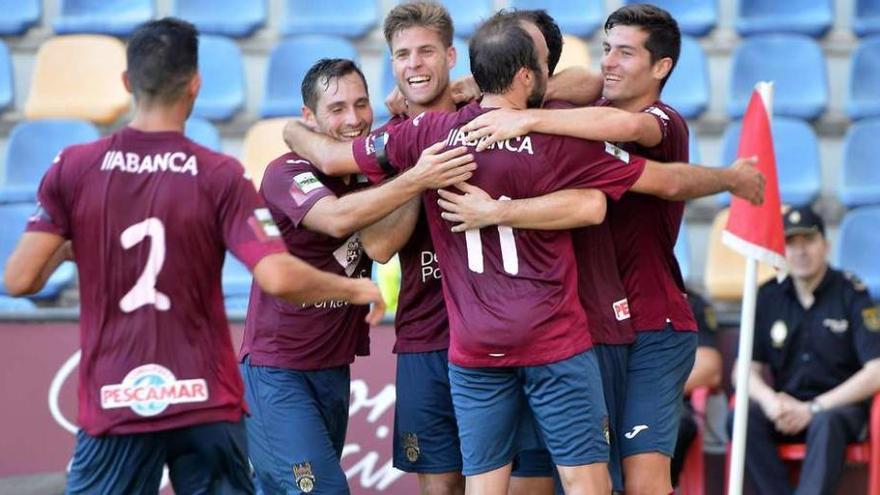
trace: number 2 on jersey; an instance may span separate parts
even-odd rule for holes
[[[168,311],[171,305],[169,297],[156,289],[156,280],[164,262],[166,250],[165,245],[165,231],[162,222],[158,218],[152,217],[141,222],[131,225],[123,231],[120,237],[120,242],[124,249],[129,249],[143,241],[147,237],[151,238],[150,250],[144,270],[132,288],[122,298],[119,303],[120,308],[123,312],[130,313],[143,306],[151,304],[161,311]]]
[[[507,226],[497,226],[501,249],[502,262],[505,272],[512,275],[518,274],[518,256],[513,229]],[[465,232],[465,236],[467,252],[468,266],[471,271],[478,273],[483,273],[484,269],[481,234],[479,229],[470,229]],[[510,198],[502,195],[498,200],[510,200]]]

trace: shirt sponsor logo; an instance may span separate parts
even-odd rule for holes
[[[848,330],[849,321],[845,319],[835,319],[827,318],[823,320],[823,325],[829,329],[833,333],[839,334],[844,333]]]
[[[271,214],[267,208],[258,208],[254,210],[254,215],[247,220],[258,239],[262,241],[280,237],[280,231],[271,216]]]
[[[530,155],[535,155],[532,141],[530,136],[527,135],[496,142],[488,146],[485,151],[495,150],[499,150],[517,153],[526,153]],[[445,141],[448,147],[465,146],[474,147],[489,138],[485,137],[478,139],[471,139],[459,128],[453,128],[449,133]]]
[[[609,142],[605,142],[605,150],[608,154],[613,156],[619,160],[625,163],[630,164],[630,157],[629,153],[617,146]]]
[[[317,189],[324,187],[317,177],[311,172],[305,172],[294,176],[293,180],[295,185],[305,194],[307,194]]]
[[[205,379],[196,379],[178,380],[170,370],[158,364],[146,364],[131,370],[124,378],[121,384],[107,385],[100,388],[101,405],[102,409],[129,408],[138,415],[147,417],[161,414],[169,406],[174,404],[203,402],[208,400],[209,394]]]
[[[437,256],[435,252],[431,251],[421,251],[421,282],[425,283],[431,280],[440,280],[442,276],[437,260]]]
[[[347,276],[351,277],[354,273],[361,259],[363,252],[362,245],[359,237],[359,233],[355,233],[343,244],[332,253],[336,260],[344,269]]]
[[[630,318],[630,311],[627,298],[612,303],[613,310],[617,321],[622,321]]]
[[[182,152],[169,152],[144,156],[131,152],[124,152],[116,150],[108,150],[103,158],[100,170],[105,171],[111,171],[117,169],[123,172],[135,174],[163,172],[168,171],[183,174],[188,173],[195,177],[198,173],[198,165],[195,155],[188,155]]]

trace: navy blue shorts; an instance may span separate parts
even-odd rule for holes
[[[248,447],[244,424],[240,422],[215,422],[152,433],[117,435],[91,436],[80,430],[77,434],[74,455],[67,481],[66,494],[154,494],[158,493],[164,464],[168,464],[170,477],[175,493],[182,494],[210,493],[215,494],[253,494],[248,457]]]
[[[348,366],[312,371],[300,371],[271,367],[251,366],[247,357],[240,367],[245,386],[245,395],[251,414],[245,421],[250,449],[250,455],[261,489],[270,494],[349,494],[349,489],[340,462],[346,434],[350,396],[350,372]]]
[[[626,377],[630,345],[614,345],[596,344],[594,348],[601,373],[604,396],[609,418],[609,438],[610,442],[609,471],[614,491],[623,491],[622,464],[620,449],[619,421],[625,404],[626,394]]]
[[[627,375],[626,398],[620,425],[621,457],[625,458],[633,455],[654,452],[660,453],[671,458],[674,452],[683,404],[683,389],[694,363],[697,344],[697,332],[676,332],[669,326],[666,330],[638,332],[636,342],[631,346]]]
[[[465,368],[449,364],[451,389],[460,436],[464,475],[469,476],[488,472],[511,463],[519,451],[540,448],[542,439],[556,465],[575,466],[607,461],[609,448],[605,433],[607,418],[598,366],[592,349],[562,361],[541,366],[493,368]]]
[[[515,455],[512,464],[511,476],[518,477],[552,477],[555,471],[555,468],[549,452],[545,449],[532,449],[521,451]]]
[[[462,468],[461,452],[449,381],[447,349],[433,352],[397,354],[396,386],[397,396],[395,408],[393,449],[393,464],[395,468],[412,473],[435,473],[460,472]]]

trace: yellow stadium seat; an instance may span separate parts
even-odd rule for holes
[[[563,36],[563,48],[560,60],[554,72],[559,72],[569,67],[576,66],[580,66],[589,68],[591,64],[591,59],[587,43],[581,39],[575,36],[567,34]]]
[[[100,35],[71,35],[51,37],[39,47],[24,113],[28,119],[47,118],[79,118],[106,125],[112,123],[129,110],[132,98],[125,88],[121,77],[126,65],[125,47],[121,41],[112,37]]]
[[[272,118],[256,122],[247,132],[244,137],[241,161],[255,185],[259,189],[265,167],[274,159],[289,151],[282,137],[282,132],[288,118]]]
[[[729,210],[725,209],[718,213],[713,222],[708,245],[704,282],[709,296],[714,300],[735,302],[741,300],[745,273],[745,257],[726,246],[721,240],[722,232],[726,226]],[[758,269],[758,283],[760,284],[768,280],[775,275],[775,270],[769,265],[760,263]]]

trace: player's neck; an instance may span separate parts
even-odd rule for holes
[[[159,132],[170,131],[183,132],[185,127],[186,113],[176,106],[138,106],[134,116],[129,124],[129,127],[145,132]]]
[[[456,109],[456,105],[451,93],[451,89],[448,85],[447,88],[433,101],[425,105],[416,104],[414,103],[408,106],[407,111],[407,116],[412,118],[424,112],[430,111],[441,112],[454,112]]]
[[[612,107],[631,112],[638,112],[651,105],[659,99],[659,92],[652,91],[636,97],[624,100],[610,100]]]
[[[480,104],[481,107],[486,108],[505,108],[522,110],[527,108],[526,98],[513,91],[501,94],[484,94]]]

